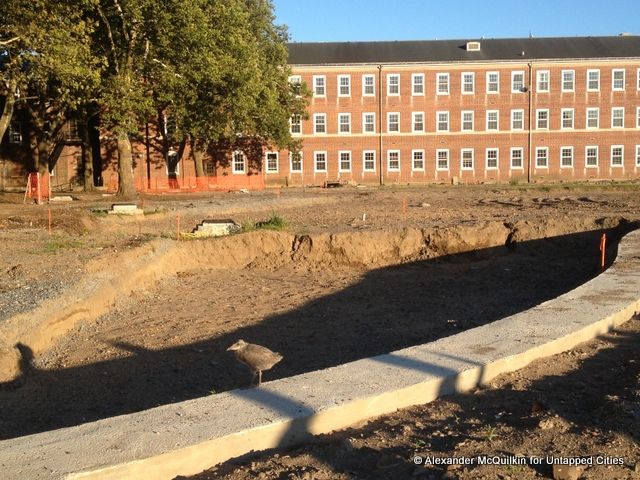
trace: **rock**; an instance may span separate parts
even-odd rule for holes
[[[347,438],[340,440],[340,448],[344,451],[349,453],[353,451],[354,449],[352,441],[348,438]]]
[[[561,465],[553,464],[553,476],[554,480],[578,480],[581,476],[584,470],[584,466],[573,466]]]
[[[420,205],[421,207],[426,208],[432,206],[429,203],[423,202]]]
[[[554,426],[554,422],[550,419],[544,419],[539,422],[539,428],[543,430],[548,430],[553,428]]]

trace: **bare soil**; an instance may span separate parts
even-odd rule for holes
[[[143,197],[138,202],[147,214],[138,218],[105,216],[104,212],[115,199],[85,194],[70,204],[23,205],[21,195],[0,194],[0,324],[66,292],[103,269],[115,271],[150,245],[173,243],[178,228],[188,232],[205,218],[231,218],[240,223],[263,220],[275,212],[288,222],[286,232],[242,234],[223,243],[217,240],[184,242],[164,259],[167,274],[122,294],[106,315],[88,315],[41,352],[20,346],[22,376],[0,385],[0,440],[126,413],[248,385],[251,375],[224,350],[239,337],[283,353],[284,360],[263,376],[266,381],[322,368],[440,338],[521,311],[576,287],[600,272],[598,250],[601,231],[608,234],[607,262],[614,260],[617,239],[640,219],[639,185],[574,185],[543,187],[447,187],[268,191],[255,194]],[[517,372],[518,388],[501,383],[486,391],[488,409],[512,405],[511,390],[522,405],[517,414],[503,407],[498,419],[482,413],[479,395],[444,400],[399,414],[398,420],[380,418],[358,433],[337,434],[296,453],[262,458],[254,465],[229,463],[210,474],[241,478],[402,478],[409,474],[442,476],[441,469],[415,470],[410,454],[429,451],[444,455],[471,455],[471,446],[497,453],[514,449],[527,456],[547,451],[552,440],[577,455],[603,450],[609,425],[593,418],[593,410],[573,401],[592,391],[591,382],[583,389],[548,379],[576,375],[575,354],[556,357],[552,369]],[[624,368],[615,378],[629,378],[630,392],[613,392],[637,408],[638,371],[630,343],[604,338],[602,347],[587,348],[580,358],[605,350],[621,354],[602,368]],[[638,416],[623,420],[629,424],[614,445],[633,463],[638,452]],[[546,413],[524,414],[529,397],[549,390],[575,407],[569,418],[552,397],[539,399]],[[530,478],[513,471],[472,469],[447,473],[462,478]],[[550,433],[528,424],[556,414],[562,419]],[[556,427],[566,421],[603,430],[596,436],[583,429]],[[611,468],[591,478],[628,478]],[[637,322],[621,338],[637,339]],[[532,469],[533,474],[548,476],[548,469]],[[52,231],[48,233],[48,211],[52,211]],[[479,432],[492,426],[487,435],[483,441]]]

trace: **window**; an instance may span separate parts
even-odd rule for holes
[[[293,135],[298,135],[302,133],[302,119],[300,115],[293,115],[290,120],[290,130]]]
[[[575,74],[575,70],[562,70],[562,83],[561,88],[563,92],[574,92]]]
[[[624,107],[613,107],[611,117],[611,128],[624,128]]]
[[[363,151],[363,170],[366,172],[375,172],[376,166],[376,152],[372,150]]]
[[[449,95],[449,73],[437,73],[437,95]]]
[[[338,152],[339,158],[339,171],[342,172],[350,172],[351,170],[351,152],[349,151],[340,151]]]
[[[326,114],[321,113],[323,114],[314,114],[314,134],[323,134],[327,133],[326,118]]]
[[[488,149],[486,149],[486,169],[489,170],[493,170],[498,169],[498,149],[492,148]]]
[[[561,129],[570,129],[574,128],[574,110],[572,109],[562,109],[561,112]]]
[[[21,121],[11,121],[9,125],[8,132],[8,137],[9,143],[15,144],[19,144],[23,142],[22,134]]]
[[[206,162],[204,165],[205,175],[208,176],[215,176],[216,172],[216,164],[213,162]]]
[[[561,147],[561,168],[572,168],[573,166],[573,147]]]
[[[302,172],[302,152],[298,152],[294,153],[290,153],[290,171],[293,172]]]
[[[486,130],[491,131],[498,131],[499,129],[499,112],[497,111],[487,111],[486,114]]]
[[[486,76],[486,80],[487,84],[486,89],[487,93],[499,93],[499,72],[487,72]]]
[[[387,74],[387,94],[390,96],[400,96],[400,74]]]
[[[367,74],[362,76],[362,96],[375,96],[375,75]]]
[[[464,72],[461,74],[462,94],[473,94],[475,89],[475,77],[474,73],[470,72]]]
[[[637,107],[636,110],[636,128],[640,128],[640,107]]]
[[[388,124],[387,131],[390,133],[399,133],[400,131],[400,114],[397,112],[391,112],[387,114],[388,116]]]
[[[612,91],[625,91],[625,69],[612,69]]]
[[[586,128],[590,129],[599,128],[599,108],[587,108],[586,113]]]
[[[346,97],[350,96],[350,75],[338,75],[338,97]]]
[[[389,150],[387,153],[387,171],[400,171],[400,150]]]
[[[347,113],[342,113],[338,115],[339,127],[339,134],[349,134],[351,131],[351,114]]]
[[[293,76],[289,76],[289,83],[294,92],[297,96],[299,96],[301,91],[301,87],[302,81],[301,76],[297,75]]]
[[[235,151],[232,155],[232,174],[244,174],[246,171],[246,161],[244,153],[240,151]]]
[[[636,145],[636,153],[635,157],[636,159],[635,164],[636,166],[640,166],[640,145]]]
[[[412,150],[412,171],[425,171],[425,164],[424,160],[425,150]]]
[[[442,150],[436,150],[436,170],[442,171],[445,170],[449,170],[449,150],[444,149]]]
[[[461,170],[474,170],[474,149],[461,149]]]
[[[548,148],[546,147],[540,147],[536,148],[536,168],[548,168]]]
[[[537,92],[549,92],[549,88],[550,84],[549,75],[550,75],[549,71],[537,71]]]
[[[512,93],[517,93],[525,91],[524,76],[524,71],[513,71],[512,74]]]
[[[474,111],[462,111],[461,114],[461,130],[464,131],[473,131],[474,129]]]
[[[266,173],[277,173],[278,171],[278,152],[266,152],[265,156],[266,160]]]
[[[80,141],[80,133],[78,121],[75,119],[71,119],[66,122],[64,132],[64,139],[68,141]],[[172,118],[170,123],[171,127],[171,131],[174,135],[176,129],[175,118]],[[164,121],[167,122],[166,116]]]
[[[314,94],[315,97],[326,97],[326,77],[323,75],[316,75],[318,76],[313,76]]]
[[[520,109],[518,110],[511,110],[511,130],[524,130],[524,110]]]
[[[367,113],[363,113],[363,133],[375,133],[376,129],[375,124],[375,113],[369,112],[365,112]]]
[[[445,132],[449,131],[449,112],[447,111],[441,111],[436,113],[436,117],[437,131],[440,132]]]
[[[640,90],[640,68],[638,68],[637,71],[637,90]]]
[[[536,117],[537,121],[536,126],[537,129],[548,129],[549,127],[549,110],[547,109],[541,109],[536,111]]]
[[[511,169],[524,169],[523,154],[523,148],[511,148],[510,153],[510,165]]]
[[[598,146],[586,146],[585,149],[585,163],[586,167],[592,168],[598,166]]]
[[[424,124],[424,112],[412,112],[412,130],[414,133],[417,132],[424,132],[425,129]]]
[[[615,145],[611,147],[611,167],[623,167],[624,150],[624,146],[620,145]]]
[[[314,152],[314,172],[327,172],[327,152]]]
[[[419,95],[424,95],[425,91],[424,88],[424,74],[412,74],[412,95],[416,96]]]
[[[599,91],[600,87],[600,70],[587,70],[587,91]]]

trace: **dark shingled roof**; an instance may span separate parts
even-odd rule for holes
[[[456,40],[353,42],[307,43],[288,43],[290,65],[323,65],[400,63],[490,61],[583,59],[640,57],[640,36],[623,35],[606,37],[578,37]],[[468,41],[481,41],[481,51],[466,51],[465,46]]]

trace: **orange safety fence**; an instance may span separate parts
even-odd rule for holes
[[[243,189],[250,190],[262,190],[266,187],[263,175],[222,175],[220,176],[208,176],[204,177],[188,176],[180,177],[175,179],[167,178],[152,178],[150,182],[145,178],[138,178],[134,179],[136,191],[150,193],[190,193],[224,191],[235,191]],[[108,191],[113,192],[117,191],[118,187],[118,178],[115,174],[110,176],[107,185]]]
[[[28,174],[27,180],[27,184],[25,192],[25,200],[29,198],[38,202],[47,201],[51,198],[50,177],[49,173],[40,174],[39,172],[32,172]]]

